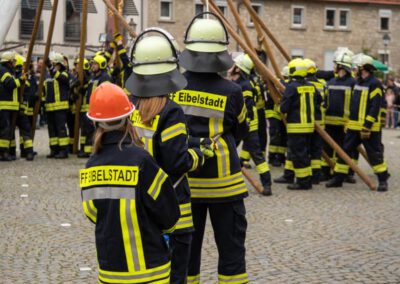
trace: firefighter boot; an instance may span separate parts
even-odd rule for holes
[[[328,181],[332,177],[330,173],[330,167],[325,167],[325,166],[321,168],[320,177],[320,182],[324,182]]]
[[[287,186],[287,189],[292,190],[308,190],[312,189],[312,177],[307,177],[303,178],[297,178],[297,181],[294,183]]]
[[[342,174],[335,174],[332,179],[331,179],[326,183],[326,187],[329,188],[342,187],[343,185],[344,175]]]
[[[25,154],[25,157],[27,161],[33,161],[34,160],[34,156],[35,156],[33,152],[29,152]]]
[[[380,192],[384,192],[388,191],[388,181],[387,183],[388,177],[388,172],[386,171],[387,172],[377,174],[379,183],[378,186],[377,191]]]
[[[56,159],[67,159],[68,157],[68,149],[64,150],[62,150],[57,154],[53,157]]]
[[[260,179],[262,183],[263,187],[263,192],[261,193],[265,196],[270,196],[272,195],[271,186],[271,177],[270,172],[267,172],[260,175]]]
[[[294,172],[286,169],[285,168],[284,173],[281,177],[274,179],[275,184],[276,183],[287,184],[292,184],[294,181]]]
[[[311,180],[313,185],[317,185],[321,182],[320,181],[321,170],[313,170],[312,172],[312,176]]]
[[[12,161],[12,159],[9,154],[8,152],[2,152],[4,153],[0,153],[0,161],[4,161],[9,162],[7,161]]]

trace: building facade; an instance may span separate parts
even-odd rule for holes
[[[338,0],[303,1],[285,0],[257,0],[252,2],[253,6],[264,21],[279,41],[293,57],[306,57],[314,59],[321,69],[331,69],[334,51],[339,47],[348,47],[356,53],[365,52],[388,64],[391,70],[400,73],[400,17],[400,0],[354,0],[350,1]],[[184,32],[189,22],[196,13],[205,10],[201,0],[148,0],[145,9],[145,26],[158,26],[166,29],[172,33],[182,45]],[[235,4],[239,9],[241,17],[245,22],[255,45],[257,42],[256,33],[246,9],[240,0],[236,0]],[[237,26],[225,0],[216,0],[217,4],[223,11],[230,23]],[[274,53],[280,65],[283,66],[286,62],[276,49]],[[239,49],[235,42],[231,42],[230,47],[233,52]]]
[[[70,58],[74,58],[79,53],[82,5],[82,0],[58,0],[57,12],[53,34],[51,50],[57,52],[61,52]],[[113,35],[113,18],[108,12],[107,8],[102,0],[88,0],[88,7],[87,33],[86,48],[86,53],[89,57],[98,50],[104,48],[105,42],[108,32],[108,39]],[[15,46],[15,50],[25,55],[28,47],[34,23],[38,0],[22,0],[21,4],[8,32],[2,48],[10,48]],[[140,16],[141,12],[144,8],[144,0],[118,0],[120,4],[119,8],[128,22],[137,30],[142,29],[143,22]],[[55,1],[45,0],[38,35],[33,53],[34,57],[43,55],[49,27],[52,6]]]

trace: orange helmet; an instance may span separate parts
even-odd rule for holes
[[[134,111],[135,107],[129,100],[126,94],[123,89],[116,85],[108,82],[105,82],[96,88],[91,95],[89,105],[89,109],[87,114],[88,118],[94,121],[99,122],[108,122],[113,121],[120,120],[130,115]]]

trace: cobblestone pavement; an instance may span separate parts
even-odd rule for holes
[[[371,192],[360,180],[356,185],[348,185],[340,189],[329,189],[319,186],[308,192],[290,192],[282,186],[274,185],[272,197],[264,197],[255,193],[254,189],[250,189],[250,197],[246,199],[248,225],[247,242],[247,266],[251,283],[400,283],[400,218],[399,164],[400,131],[384,130],[386,154],[391,172],[390,191],[386,193]],[[94,226],[85,219],[81,205],[78,184],[78,171],[85,162],[74,157],[64,161],[45,159],[48,152],[46,130],[42,129],[37,132],[38,137],[35,146],[40,155],[32,163],[21,159],[11,163],[0,163],[0,283],[96,283],[97,265],[94,242]],[[203,283],[216,283],[217,254],[210,225],[208,225],[203,253],[202,276]],[[281,173],[281,169],[272,168],[272,174],[275,178]],[[371,173],[365,163],[361,163],[362,168]]]

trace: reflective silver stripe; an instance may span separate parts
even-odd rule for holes
[[[227,179],[223,178],[215,180],[205,179],[203,179],[200,181],[193,180],[189,178],[189,183],[205,185],[212,185],[219,186],[222,184],[233,184],[233,182],[242,182],[243,180],[241,175],[237,175],[235,176],[231,176],[231,177]]]
[[[95,217],[96,219],[97,217],[97,212],[93,211],[91,205],[90,207],[90,203],[89,201],[85,201],[86,203],[87,209],[91,215]]]
[[[216,195],[214,196],[229,194],[238,192],[248,188],[244,184],[239,187],[234,189],[227,188],[229,189],[224,190],[214,191],[211,189],[205,189],[197,188],[193,187],[192,191],[195,191],[195,195]]]
[[[102,277],[109,279],[122,280],[133,280],[151,277],[156,277],[154,276],[165,274],[163,273],[168,273],[170,269],[170,265],[169,265],[164,268],[160,270],[158,270],[151,272],[145,273],[141,273],[139,270],[137,275],[125,275],[127,276],[119,275],[113,275],[105,274],[100,271],[99,270],[99,275]],[[152,279],[152,281],[156,280],[158,279]]]
[[[221,160],[221,162],[222,174],[225,175],[227,174],[227,154],[224,148],[222,143],[220,141],[221,137],[217,142],[218,150],[216,151],[220,152]]]
[[[154,187],[151,193],[149,194],[154,198],[157,192],[162,185],[161,183],[164,178],[167,175],[163,172],[161,172],[161,173],[158,177],[155,184],[154,183]],[[161,169],[158,171],[162,171]]]
[[[213,117],[220,118],[224,118],[224,111],[220,111],[211,109],[193,106],[189,106],[181,104],[180,106],[181,106],[185,114],[186,115],[190,115],[204,117],[208,118]]]
[[[144,141],[145,139],[144,144],[145,144],[144,147],[146,151],[149,151],[150,139],[145,138]]]
[[[334,85],[330,85],[329,84],[328,89],[337,90],[351,90],[351,87],[347,86],[340,86]]]
[[[354,90],[363,91],[369,90],[369,87],[361,86],[360,85],[356,85],[354,88]]]
[[[131,208],[131,203],[136,201],[134,200],[127,200],[126,202],[125,211],[127,224],[129,235],[129,239],[131,240],[130,245],[131,243],[131,252],[135,271],[139,271],[140,269],[138,252],[137,251],[137,245],[133,224]],[[133,213],[136,214],[136,212]]]
[[[136,127],[136,128],[138,132],[140,137],[151,138],[152,138],[155,132],[156,131],[154,131],[147,129],[141,128],[137,126]]]
[[[101,199],[135,199],[135,192],[136,188],[134,187],[93,187],[95,188],[86,189],[82,190],[82,199],[85,201]]]

